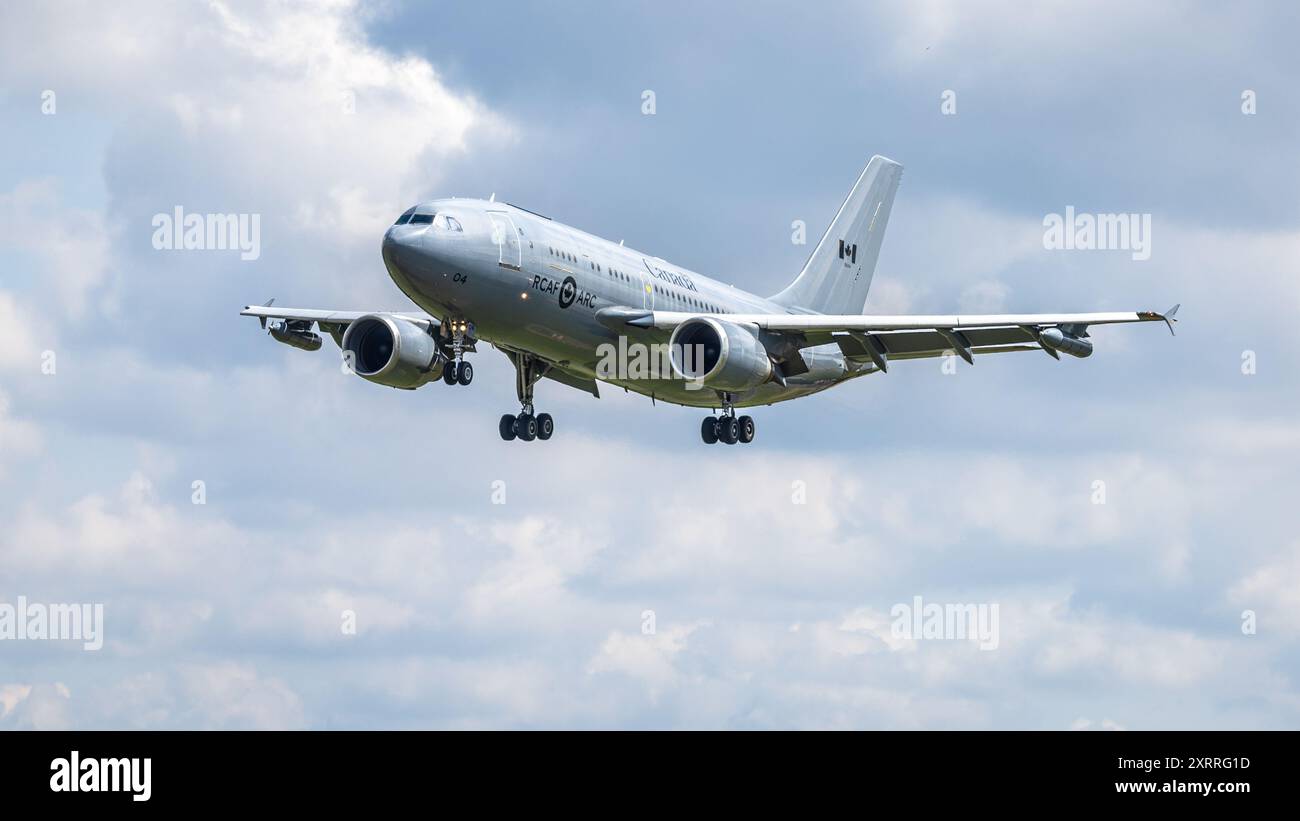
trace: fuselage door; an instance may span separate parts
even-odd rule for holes
[[[499,265],[516,271],[521,270],[522,254],[519,234],[509,214],[502,212],[488,212],[492,225],[492,241],[499,249]]]

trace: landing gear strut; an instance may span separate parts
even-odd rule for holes
[[[554,433],[554,423],[551,414],[543,413],[534,415],[533,394],[534,385],[550,370],[551,365],[528,354],[508,352],[516,370],[516,385],[521,411],[517,416],[503,415],[499,422],[499,432],[503,440],[511,441],[517,438],[522,441],[549,440]]]
[[[443,367],[442,379],[448,385],[457,385],[467,386],[473,381],[473,367],[469,362],[464,360],[463,355],[466,349],[473,349],[472,344],[467,346],[467,337],[472,334],[472,325],[463,319],[446,319],[442,326],[450,331],[451,341],[451,358],[447,360]]]
[[[737,417],[732,403],[733,397],[731,393],[720,393],[724,413],[720,416],[709,416],[704,419],[701,426],[701,438],[707,445],[722,442],[726,444],[747,443],[752,442],[755,436],[755,422],[749,415]]]

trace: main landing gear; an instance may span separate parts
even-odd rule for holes
[[[451,319],[444,321],[443,327],[450,330],[451,340],[451,358],[446,361],[443,367],[442,378],[447,385],[457,385],[467,386],[473,381],[473,366],[463,358],[464,351],[468,348],[472,350],[472,345],[466,345],[467,336],[472,328],[466,320]]]
[[[723,394],[723,414],[717,417],[713,416],[705,417],[701,425],[701,437],[705,444],[713,444],[721,442],[726,444],[751,443],[755,436],[755,424],[753,418],[748,415],[737,417],[729,394]]]
[[[521,412],[516,416],[504,414],[499,421],[499,432],[502,439],[508,442],[517,439],[522,441],[549,440],[554,432],[554,422],[550,414],[544,413],[534,415],[533,396],[533,386],[552,366],[528,354],[507,352],[515,366],[517,394],[522,407]]]

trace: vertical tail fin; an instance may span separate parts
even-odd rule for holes
[[[815,248],[801,272],[792,284],[771,299],[789,308],[828,314],[859,314],[863,310],[895,195],[904,166],[877,154],[868,162],[833,221]]]

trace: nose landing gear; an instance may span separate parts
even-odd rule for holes
[[[450,333],[451,356],[443,367],[442,379],[448,385],[457,385],[468,386],[473,380],[473,367],[469,362],[464,360],[463,355],[466,350],[473,350],[472,334],[473,328],[472,324],[462,319],[445,319],[442,327]]]
[[[473,381],[473,366],[467,361],[448,360],[444,365],[442,378],[446,384],[467,386]]]

